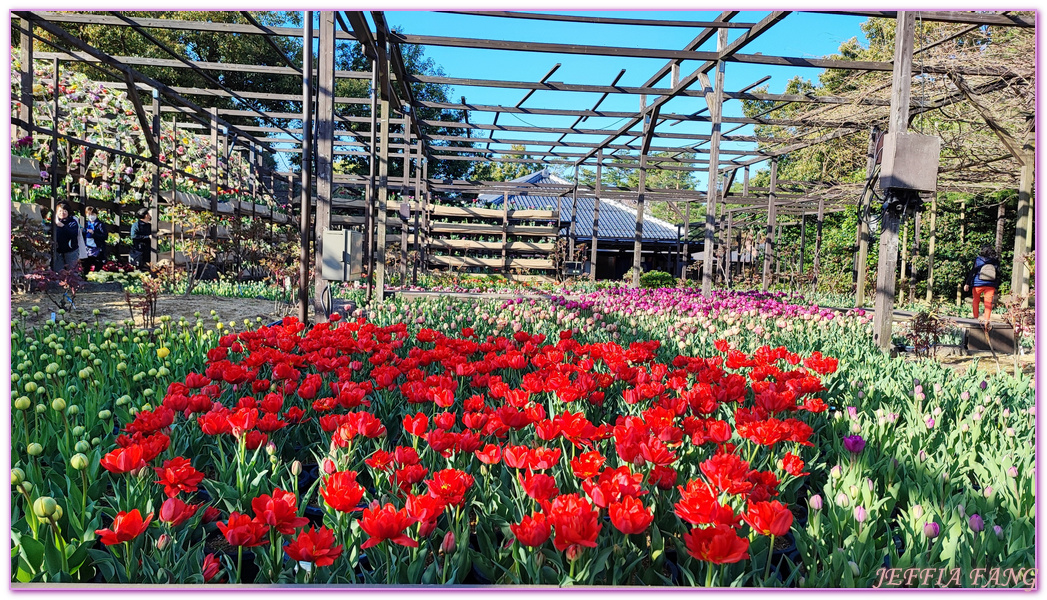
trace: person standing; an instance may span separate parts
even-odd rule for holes
[[[97,208],[88,205],[86,212],[87,221],[84,227],[83,236],[86,248],[87,257],[82,261],[85,274],[94,271],[100,271],[106,259],[108,229],[99,218]]]
[[[963,291],[972,293],[973,315],[974,320],[979,318],[979,304],[984,300],[985,308],[985,323],[989,323],[995,295],[1002,279],[1001,267],[993,246],[984,245],[975,260],[974,265],[967,277]]]
[[[131,264],[135,266],[137,270],[144,270],[149,260],[151,253],[151,239],[152,235],[151,222],[151,217],[148,207],[143,207],[137,211],[137,221],[132,224],[130,235],[132,239],[132,245],[129,257]]]
[[[57,202],[54,223],[56,229],[55,248],[55,258],[54,271],[59,272],[63,270],[74,270],[78,268],[80,249],[79,242],[81,237],[79,223],[73,218],[70,204],[65,200]]]

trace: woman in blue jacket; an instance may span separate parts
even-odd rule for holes
[[[990,321],[994,297],[1002,279],[1002,273],[997,255],[993,247],[988,245],[982,247],[972,269],[968,274],[964,287],[965,292],[972,291],[973,319],[979,319],[979,304],[984,298],[985,310],[985,323]]]
[[[55,248],[55,258],[54,271],[59,272],[66,269],[74,271],[78,268],[80,233],[79,223],[73,218],[70,204],[64,200],[57,203],[55,212],[54,225],[56,229]]]

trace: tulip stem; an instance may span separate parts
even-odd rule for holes
[[[709,562],[707,566],[707,573],[705,585],[706,588],[712,588],[712,583],[713,578],[712,576],[714,567],[713,563]]]
[[[765,568],[764,578],[765,582],[769,576],[769,574],[773,555],[775,536],[773,533],[770,537],[770,541],[767,560]]]
[[[243,546],[238,546],[237,557],[237,567],[236,574],[238,583],[243,583],[241,578],[242,568]]]

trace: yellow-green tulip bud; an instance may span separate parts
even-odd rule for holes
[[[59,397],[54,399],[51,404],[52,409],[58,412],[62,412],[66,410],[67,404],[64,399]]]
[[[111,411],[107,410],[103,410],[98,413],[98,418],[102,420],[106,420],[110,419],[112,415]]]
[[[54,498],[48,496],[44,496],[37,499],[33,504],[33,510],[35,515],[40,518],[45,519],[51,517],[56,513],[58,506]]]
[[[21,396],[15,400],[14,406],[18,410],[24,411],[29,409],[31,405],[31,402],[29,398],[25,396]]]
[[[85,453],[89,451],[91,447],[90,443],[85,440],[80,440],[74,445],[74,450],[79,453]]]
[[[39,386],[33,381],[28,381],[24,386],[24,390],[28,393],[32,393],[36,392]]]
[[[81,471],[87,468],[88,464],[88,459],[86,455],[81,453],[76,453],[70,460],[70,466],[76,470]]]
[[[34,442],[27,445],[27,453],[31,456],[38,456],[42,454],[44,450],[43,446],[38,443]]]
[[[83,435],[85,431],[84,426],[79,426],[79,425],[74,427],[72,431],[73,435],[78,437]],[[74,406],[69,409],[77,408],[78,407]]]
[[[47,409],[46,405],[42,404],[37,404],[34,409],[37,414],[43,414]]]
[[[19,468],[13,468],[11,471],[11,481],[12,485],[17,486],[21,484],[25,479],[25,474],[23,470]]]

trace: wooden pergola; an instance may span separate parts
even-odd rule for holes
[[[638,284],[645,203],[672,202],[685,216],[682,256],[687,257],[691,225],[696,226],[706,268],[713,266],[719,245],[730,263],[731,229],[752,221],[741,214],[765,215],[763,289],[768,289],[779,215],[816,216],[817,224],[814,276],[818,276],[822,218],[833,211],[856,210],[862,214],[856,263],[859,297],[864,297],[872,189],[797,181],[788,193],[777,179],[777,161],[795,151],[857,134],[870,137],[868,176],[875,179],[875,145],[882,131],[904,132],[914,115],[970,101],[1021,167],[1012,289],[1027,295],[1030,274],[1021,258],[1028,254],[1033,174],[1032,145],[1018,143],[979,102],[979,98],[1033,72],[1031,55],[1027,74],[1005,68],[954,64],[920,64],[920,72],[949,76],[955,88],[937,98],[911,99],[913,57],[915,19],[989,27],[1033,28],[1033,16],[969,11],[829,11],[839,15],[896,19],[898,25],[895,58],[890,63],[746,53],[746,48],[770,29],[783,26],[791,11],[773,11],[759,19],[747,19],[743,11],[724,11],[709,21],[636,19],[499,11],[453,13],[490,18],[600,25],[610,31],[634,25],[685,28],[697,33],[679,50],[408,34],[392,31],[384,12],[305,11],[302,27],[264,27],[243,10],[243,24],[133,18],[116,11],[98,15],[14,10],[22,37],[22,111],[16,126],[77,144],[85,143],[32,124],[32,58],[54,60],[56,76],[62,61],[88,62],[105,75],[112,87],[129,91],[149,147],[156,148],[161,114],[188,120],[177,126],[211,131],[215,144],[228,139],[253,153],[302,153],[302,163],[316,168],[267,174],[271,182],[283,180],[291,194],[298,179],[301,192],[302,267],[301,316],[307,318],[308,239],[313,236],[316,262],[321,259],[323,232],[332,228],[332,208],[349,205],[364,207],[367,255],[379,299],[384,297],[390,191],[413,197],[414,226],[402,223],[399,239],[404,258],[411,231],[415,248],[423,257],[427,251],[428,209],[434,193],[535,194],[595,199],[598,220],[600,197],[635,201],[637,209],[633,284]],[[540,79],[529,81],[410,74],[400,48],[403,44],[474,49],[487,52],[521,52],[653,59],[662,62],[639,87],[618,85],[626,70],[607,83],[551,81],[561,62]],[[751,90],[768,77],[734,91],[725,89],[724,72],[734,63],[893,74],[885,97],[763,93]],[[298,57],[283,56],[283,65],[204,63],[177,54],[148,32],[160,28],[260,36],[271,45],[277,36],[304,37],[307,50],[318,44],[317,65],[309,51]],[[568,186],[430,178],[429,166],[437,160],[575,166],[575,184]],[[110,56],[69,33],[62,25],[76,23],[131,28],[172,58]],[[876,335],[881,346],[888,344],[898,240],[898,220],[884,217],[876,289]],[[424,101],[413,96],[411,83],[520,90],[522,97],[514,106]],[[256,72],[302,78],[302,96],[228,89],[213,74],[224,72]],[[792,103],[819,109],[793,119],[723,116],[723,103],[733,100],[770,101],[776,109]],[[649,188],[646,184],[648,169],[708,173],[706,191]],[[209,84],[205,87],[172,87],[142,74],[140,66],[191,69]],[[537,92],[600,94],[599,99],[570,109],[523,106]],[[373,68],[362,72],[335,71],[335,49],[343,43],[359,43]],[[602,170],[610,166],[638,169],[638,186],[609,189],[600,183]],[[498,119],[508,115],[575,117],[568,127],[508,125]],[[804,128],[793,140],[732,133],[747,124]],[[492,117],[461,122],[417,118],[421,108],[459,110]],[[335,97],[332,91],[339,79],[370,80],[370,98]],[[367,160],[369,176],[335,174],[334,162],[345,155]],[[612,93],[639,97],[636,111],[606,111],[600,107]],[[300,102],[301,112],[274,113],[256,108],[256,99]],[[701,98],[706,108],[692,113],[669,112],[666,105],[675,98]],[[770,184],[765,190],[749,187],[750,168],[763,163],[770,164]],[[239,109],[205,109],[191,98],[234,97]],[[334,111],[339,104],[370,106],[369,117],[345,117]],[[622,119],[621,126],[609,129],[583,126],[589,118]],[[595,168],[595,186],[578,184],[577,167]],[[690,223],[690,207],[695,202],[705,203],[705,223]],[[361,191],[362,201],[335,199],[336,187]],[[715,269],[702,268],[702,291],[709,294],[714,284]],[[708,133],[679,132],[670,127],[682,122],[707,127]],[[153,92],[152,121],[139,96],[144,89]],[[389,177],[390,160],[403,160],[403,177]],[[157,168],[177,171],[177,165],[163,164],[155,150],[150,160]],[[252,117],[257,125],[232,125],[227,117]],[[438,135],[436,128],[464,129],[466,136]],[[525,150],[491,150],[492,144],[525,146]],[[589,246],[594,264],[598,245],[595,232]],[[989,78],[987,82],[969,86],[966,77]],[[833,116],[847,106],[865,111]],[[325,289],[317,268],[316,296]],[[690,60],[700,65],[686,73],[681,66]],[[737,179],[743,183],[741,194],[730,191]],[[281,124],[282,120],[301,121],[300,128]],[[366,133],[348,129],[367,123]],[[467,66],[449,65],[456,73]],[[715,49],[700,49],[715,40]]]

